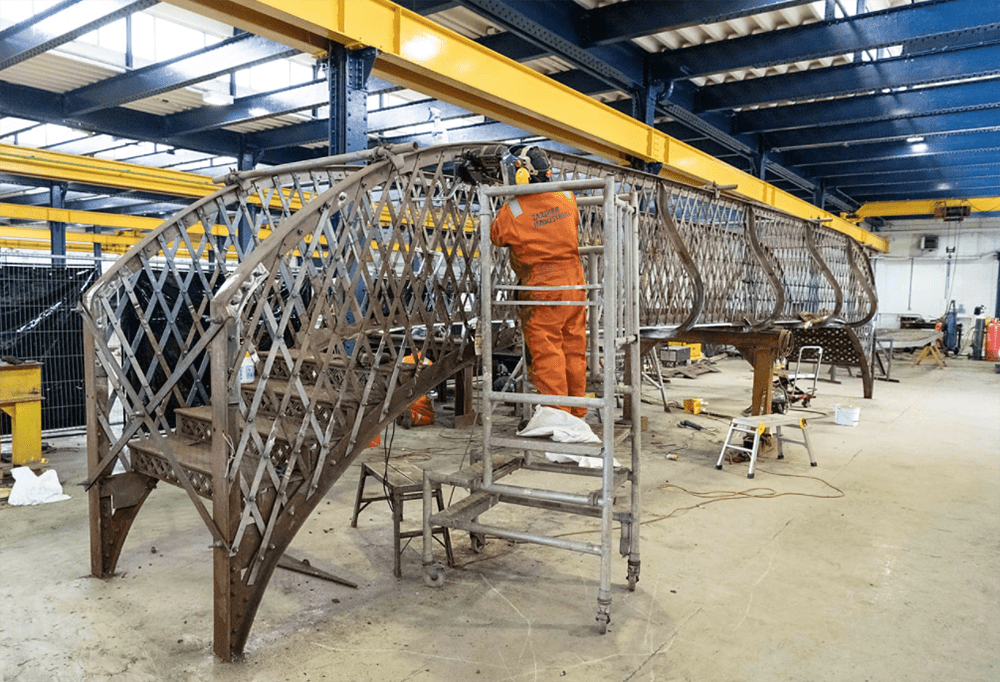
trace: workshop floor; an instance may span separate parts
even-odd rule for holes
[[[818,467],[810,468],[802,446],[787,445],[785,461],[765,455],[754,480],[746,480],[746,463],[714,468],[726,426],[722,420],[644,405],[651,422],[643,440],[642,575],[636,592],[626,591],[624,561],[615,555],[612,624],[604,637],[593,627],[598,569],[596,557],[492,539],[483,554],[472,553],[467,537],[455,536],[458,563],[439,590],[424,586],[417,543],[404,552],[402,580],[392,578],[391,516],[384,504],[366,509],[356,530],[348,526],[359,469],[353,465],[292,544],[292,554],[360,582],[356,590],[278,569],[263,600],[242,664],[222,664],[212,656],[212,572],[209,534],[182,490],[161,484],[139,515],[112,580],[89,578],[88,518],[82,437],[48,441],[58,449],[48,456],[73,499],[40,507],[0,509],[0,681],[104,680],[352,680],[537,680],[858,681],[931,680],[996,681],[1000,674],[1000,382],[992,363],[951,360],[947,369],[896,363],[897,384],[876,382],[874,400],[862,401],[860,379],[845,377],[840,385],[823,382],[807,416]],[[720,362],[722,372],[670,383],[670,399],[704,398],[710,411],[735,415],[749,402],[750,366],[736,359]],[[444,470],[456,469],[470,432],[433,426],[395,433],[392,455]],[[593,521],[521,509],[501,510],[489,519],[549,533],[588,531]],[[861,406],[859,427],[836,426],[832,414],[837,403]],[[692,492],[730,491],[734,498],[712,503]],[[708,427],[700,432],[676,426],[684,418]],[[419,502],[405,509],[410,523],[419,518]],[[511,483],[540,483],[525,472]]]

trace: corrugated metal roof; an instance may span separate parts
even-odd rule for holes
[[[20,85],[24,85],[54,93],[64,93],[106,79],[120,72],[109,67],[67,56],[54,51],[49,51],[9,67],[2,72],[3,80]]]
[[[231,126],[226,126],[225,129],[235,132],[242,133],[248,133],[284,127],[290,125],[302,123],[308,120],[312,120],[311,116],[296,114],[289,114],[280,116],[259,119]]]
[[[0,80],[53,93],[65,93],[124,73],[124,55],[107,46],[78,40],[1,71]],[[803,26],[824,20],[828,2],[816,0],[795,6],[709,24],[687,26],[633,39],[631,43],[647,52],[657,53]],[[88,140],[79,140],[79,132],[60,127],[54,121],[19,134],[19,143],[67,149],[77,153],[140,155],[152,153],[148,143],[129,145],[124,141],[97,136]],[[689,79],[695,87],[824,69],[854,62],[858,56],[849,53],[757,68],[742,68]],[[227,75],[187,88],[181,88],[123,105],[127,109],[162,117],[207,106],[201,93],[209,89],[227,91],[229,79]],[[143,11],[147,25],[154,17],[158,27],[181,25],[190,38],[190,29],[205,31],[209,43],[232,35],[233,28],[163,2]],[[430,19],[472,40],[503,32],[502,26],[461,5],[432,15]],[[237,72],[238,97],[251,95],[263,88],[283,87],[288,81],[279,67],[277,76],[266,68]],[[235,133],[250,133],[281,128],[313,119],[311,110],[297,113],[272,116],[225,127]],[[563,57],[547,56],[524,63],[528,67],[548,76],[579,68]],[[387,107],[427,98],[407,89],[368,98],[370,107]],[[790,102],[754,103],[765,99],[746,96],[723,108],[729,112],[777,107]],[[921,3],[929,0],[865,0],[866,13]],[[611,6],[633,0],[573,0],[582,9]],[[835,0],[837,18],[856,12],[859,0]],[[23,123],[7,117],[0,132],[8,142]],[[597,93],[596,100],[610,102],[632,96],[617,89]],[[863,60],[899,55],[901,45],[859,56]],[[297,81],[309,77],[311,70],[287,68],[288,77]],[[809,101],[841,99],[879,92],[871,89],[868,93],[825,95]],[[158,153],[144,162],[177,165],[177,160]],[[402,119],[393,134],[425,128],[430,124],[406,125]],[[291,58],[299,65],[314,65],[312,58],[306,54]],[[945,85],[940,82],[899,87],[898,91]],[[678,116],[679,122],[699,135],[705,131]],[[770,148],[782,150],[778,134],[766,143]],[[628,57],[641,67],[642,61],[630,48]],[[168,40],[168,45],[177,48],[188,43]],[[323,148],[327,142],[319,140],[308,148]],[[324,118],[327,107],[320,107],[317,117]],[[809,83],[820,83],[823,78],[808,78]],[[974,122],[978,129],[985,129],[982,121]],[[980,78],[996,78],[994,71]],[[39,114],[52,119],[51,110]],[[980,102],[979,109],[995,106]],[[744,107],[734,105],[738,101],[748,101]],[[245,87],[248,82],[254,82],[255,90]],[[816,144],[808,139],[799,146]],[[158,135],[158,129],[149,134],[151,139]],[[545,40],[544,33],[532,40]],[[795,149],[794,141],[784,149]],[[132,148],[112,151],[125,145]],[[787,96],[800,96],[792,90]]]
[[[712,24],[690,26],[632,40],[650,53],[675,49],[811,23],[822,19],[825,3],[821,1]],[[125,70],[83,58],[80,53],[97,52],[96,47],[74,43],[61,50],[47,52],[4,70],[3,79],[16,84],[26,85],[57,93],[64,93],[117,75]],[[202,97],[202,88],[181,88],[122,105],[126,108],[158,116],[164,116],[206,106]],[[692,79],[696,85],[734,81],[843,64],[852,60],[850,54],[758,69],[739,70]],[[434,21],[462,35],[473,39],[502,32],[501,28],[467,8],[456,7],[432,15]],[[200,28],[214,36],[226,35],[229,31],[224,25],[178,8],[161,4],[146,10],[149,14],[187,26]],[[304,115],[292,114],[260,119],[225,128],[234,132],[245,133],[278,128],[308,120]],[[550,56],[524,62],[526,66],[549,76],[569,70],[573,67],[560,57]],[[908,4],[911,0],[868,0],[869,11]],[[588,9],[630,0],[574,0],[580,6]],[[611,90],[598,95],[597,99],[607,102],[628,96],[625,92]],[[401,91],[392,96],[403,100],[423,99],[423,94]],[[309,57],[299,56],[295,60],[299,62]],[[252,94],[243,89],[239,95]]]

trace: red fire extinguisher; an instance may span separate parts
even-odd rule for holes
[[[993,318],[991,322],[986,326],[985,339],[985,357],[987,361],[995,361],[1000,360],[1000,318]]]

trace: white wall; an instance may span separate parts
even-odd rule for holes
[[[1000,249],[1000,218],[978,218],[974,215],[961,222],[951,223],[934,220],[898,220],[880,234],[889,238],[889,252],[872,257],[879,299],[879,316],[876,320],[876,327],[898,328],[900,315],[919,315],[926,319],[935,319],[944,314],[950,301],[955,300],[960,317],[971,318],[974,308],[984,304],[987,316],[993,316],[996,304],[998,265],[997,253]],[[938,235],[938,247],[934,250],[920,250],[920,238],[927,235]]]

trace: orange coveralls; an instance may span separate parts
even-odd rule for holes
[[[511,247],[511,263],[521,285],[532,286],[561,286],[586,284],[578,250],[578,210],[575,198],[571,192],[550,192],[519,197],[500,209],[491,227],[491,240],[495,245]],[[583,396],[586,388],[586,306],[538,305],[520,307],[521,320],[529,354],[529,378],[541,394]],[[525,291],[525,298],[536,301],[586,301],[585,290]],[[582,418],[587,412],[585,407],[560,408]]]

